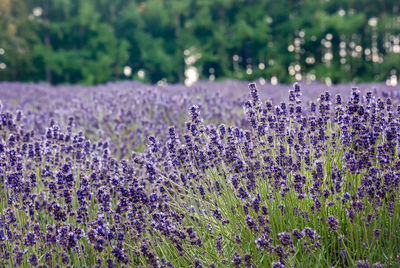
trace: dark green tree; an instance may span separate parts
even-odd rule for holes
[[[95,84],[112,80],[135,79],[153,83],[165,78],[170,83],[184,81],[186,69],[191,66],[196,67],[202,80],[211,77],[218,79],[230,78],[252,80],[262,77],[268,80],[275,76],[282,82],[290,83],[298,79],[317,79],[336,83],[348,81],[384,81],[391,75],[399,75],[400,69],[399,2],[394,0],[340,0],[336,1],[314,0],[284,0],[280,1],[262,0],[112,0],[0,0],[0,80],[40,81],[45,80],[54,83],[72,83]],[[132,75],[122,73],[126,65],[132,69]]]

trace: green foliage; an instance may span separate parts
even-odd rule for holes
[[[94,84],[127,78],[123,73],[124,66],[132,67],[132,78],[136,78],[138,70],[144,70],[146,75],[142,80],[153,83],[165,78],[170,83],[183,81],[186,68],[184,50],[190,50],[197,54],[196,61],[188,64],[199,69],[200,79],[208,79],[211,67],[216,78],[256,79],[262,77],[268,80],[273,76],[277,76],[280,82],[293,82],[296,76],[288,71],[291,66],[299,65],[302,79],[313,73],[320,80],[330,77],[333,82],[362,81],[384,81],[392,74],[400,73],[399,50],[393,51],[393,46],[398,46],[399,19],[398,12],[400,7],[397,2],[388,0],[380,1],[314,1],[226,0],[222,1],[192,0],[183,1],[175,0],[117,0],[113,1],[97,0],[0,0],[0,27],[6,31],[0,31],[0,47],[6,52],[0,56],[0,62],[7,66],[0,70],[0,80],[40,81],[46,80],[52,83],[73,83]],[[346,43],[346,55],[340,54],[340,43]],[[332,58],[328,62],[324,60],[325,53],[332,53]],[[352,53],[358,45],[362,48],[359,55]],[[35,15],[34,10],[39,7],[42,12]],[[314,63],[305,62],[310,57],[315,59]],[[330,42],[329,48],[324,46],[325,40]],[[232,60],[235,55],[239,56],[237,61]],[[261,62],[266,68],[258,68]],[[333,39],[326,40],[329,33]],[[294,49],[287,48],[295,45]]]

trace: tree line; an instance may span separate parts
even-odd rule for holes
[[[169,83],[185,81],[185,71],[190,67],[196,68],[200,79],[216,79],[231,78],[253,80],[258,78],[279,80],[286,83],[304,79],[327,81],[334,83],[345,82],[384,81],[392,77],[397,78],[400,71],[400,3],[396,0],[286,0],[279,1],[263,0],[40,0],[0,0],[0,80],[19,81],[47,81],[54,84],[67,83],[95,84],[124,79],[138,79],[153,83],[163,80]]]

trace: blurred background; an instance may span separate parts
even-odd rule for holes
[[[278,0],[51,0],[0,0],[0,81],[45,81],[55,84],[82,84],[89,85],[122,80],[139,80],[143,82],[163,84],[181,82],[191,86],[197,80],[222,80],[228,78],[243,80],[259,80],[260,84],[291,83],[295,81],[320,81],[328,85],[344,82],[384,82],[390,86],[396,86],[399,80],[400,66],[400,0],[306,0],[300,1]]]

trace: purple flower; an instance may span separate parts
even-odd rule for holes
[[[29,232],[26,237],[25,240],[24,245],[28,246],[32,246],[36,244],[35,238],[35,234],[31,232]]]
[[[363,268],[369,268],[370,266],[369,262],[366,260],[359,260],[356,265],[358,266],[356,267]]]
[[[37,258],[35,254],[31,254],[28,259],[28,261],[32,266],[36,266],[38,265]]]
[[[299,239],[303,238],[304,235],[297,229],[294,229],[292,232],[292,236],[297,239]]]
[[[339,222],[335,217],[331,215],[331,216],[328,217],[327,221],[328,225],[331,230],[336,232],[340,227],[338,226]]]
[[[195,258],[194,263],[195,268],[202,268],[203,266],[200,260],[196,259]]]
[[[374,235],[376,240],[379,240],[380,232],[380,230],[378,229],[374,229]]]
[[[292,241],[290,233],[282,232],[283,233],[278,233],[278,238],[282,246],[287,247],[293,247],[294,245],[293,246],[293,241]]]
[[[235,252],[232,257],[232,263],[233,263],[235,267],[240,267],[241,261],[242,263],[242,258],[239,254],[238,252]]]
[[[346,250],[343,248],[341,248],[340,251],[340,257],[341,255],[342,259],[346,259],[345,258],[347,254]]]

